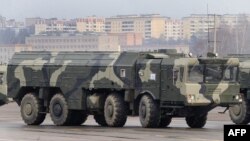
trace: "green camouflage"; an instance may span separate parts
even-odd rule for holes
[[[43,52],[25,52],[15,53],[7,67],[7,75],[8,97],[12,98],[20,103],[22,96],[29,91],[36,91],[41,99],[45,100],[44,105],[48,106],[50,94],[53,93],[54,89],[59,89],[67,99],[68,104],[70,109],[87,109],[93,107],[97,108],[101,105],[97,103],[102,99],[99,94],[111,93],[113,91],[124,93],[124,97],[125,101],[131,103],[130,109],[132,110],[138,101],[136,100],[143,94],[149,94],[156,100],[160,102],[161,108],[167,108],[173,106],[191,107],[194,106],[208,106],[212,108],[219,105],[226,106],[239,103],[241,100],[236,98],[239,91],[239,85],[236,77],[233,81],[224,80],[224,73],[218,81],[212,82],[200,81],[202,82],[195,82],[189,81],[189,75],[192,71],[191,68],[200,67],[202,79],[206,77],[205,65],[212,65],[218,67],[223,66],[222,70],[233,67],[238,68],[239,60],[234,58],[227,59],[209,58],[189,58],[185,57],[181,54],[154,53],[118,52]],[[211,71],[218,71],[212,68]],[[237,72],[234,72],[235,77]],[[223,73],[223,71],[217,73]]]
[[[7,95],[7,89],[6,80],[6,76],[7,66],[5,65],[0,65],[0,106],[6,104],[8,102]]]
[[[240,92],[242,96],[242,103],[237,105],[231,106],[229,109],[229,114],[232,121],[237,124],[248,124],[250,121],[250,80],[250,54],[231,54],[224,58],[238,57],[240,61],[239,70],[239,75],[240,89],[239,93]]]
[[[250,80],[249,82],[250,78],[250,54],[231,54],[224,58],[228,58],[233,57],[239,58],[240,63],[239,65],[239,69],[240,71],[239,76],[240,88],[245,90],[250,89]],[[247,95],[248,99],[250,99],[250,95]]]

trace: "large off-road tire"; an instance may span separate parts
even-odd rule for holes
[[[50,102],[49,111],[50,109],[50,115],[52,120],[55,125],[70,125],[70,122],[72,118],[71,119],[72,113],[72,111],[68,109],[68,105],[66,101],[66,100],[62,94],[55,94],[52,98]]]
[[[72,110],[71,113],[71,115],[68,125],[79,126],[83,124],[87,119],[88,118],[88,114],[84,111],[76,110]]]
[[[207,119],[207,113],[203,115],[201,115],[187,116],[186,118],[186,122],[189,127],[192,128],[203,128],[205,126]]]
[[[160,119],[160,121],[158,127],[163,128],[169,126],[170,122],[171,124],[172,118],[172,117],[166,115],[162,115]]]
[[[139,116],[142,127],[147,128],[154,128],[158,127],[160,120],[160,113],[159,106],[156,101],[153,100],[150,96],[146,95],[145,95],[141,98],[139,106]]]
[[[246,100],[248,99],[244,96],[242,96],[242,103],[237,105],[233,105],[233,106],[229,108],[229,114],[232,121],[233,122],[236,124],[248,124],[250,121],[250,100]]]
[[[106,122],[104,114],[96,114],[95,113],[94,118],[96,122],[97,123],[101,126],[108,126],[108,124]]]
[[[27,93],[22,99],[21,104],[21,108],[20,110],[22,118],[25,123],[29,125],[39,125],[45,120],[46,114],[46,110],[44,106],[42,104],[42,100],[38,99],[38,97],[34,94],[36,93]]]
[[[104,107],[104,115],[107,125],[113,127],[123,127],[125,125],[127,118],[127,113],[126,104],[121,95],[117,94],[110,94],[106,99]]]

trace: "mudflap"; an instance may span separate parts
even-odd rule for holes
[[[8,103],[8,99],[6,95],[0,94],[0,106],[4,105]]]

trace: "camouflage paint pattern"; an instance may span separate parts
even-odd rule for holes
[[[239,58],[240,62],[239,68],[240,68],[239,78],[240,80],[240,88],[243,89],[249,89],[250,87],[250,80],[249,82],[250,78],[250,54],[231,54],[229,55],[225,58],[229,58],[234,57]],[[250,100],[250,96],[249,94],[249,98]]]
[[[235,66],[237,67],[239,63],[238,59],[234,58],[228,59],[222,59],[216,58],[218,59],[210,58],[212,59],[204,58],[178,58],[180,59],[175,59],[174,62],[173,70],[178,70],[182,67],[184,71],[184,74],[182,80],[178,79],[174,84],[172,90],[171,89],[171,85],[169,86],[170,88],[166,93],[164,98],[164,91],[162,91],[162,99],[166,100],[171,99],[169,103],[174,101],[182,103],[181,102],[183,101],[185,106],[193,106],[208,105],[213,104],[218,105],[229,104],[227,103],[235,104],[239,103],[239,99],[235,99],[235,95],[239,95],[239,86],[238,82],[232,82],[222,81],[214,83],[201,83],[189,82],[187,81],[188,77],[187,70],[189,66],[198,66],[204,64],[211,64],[221,66],[219,65],[231,66]],[[169,84],[171,84],[170,81]],[[170,77],[172,76],[167,76]]]
[[[0,65],[0,106],[5,104],[8,103],[7,94],[7,89],[6,80],[6,76],[7,66],[5,65]]]
[[[8,65],[7,74],[8,96],[15,99],[19,99],[20,90],[27,87],[34,88],[60,88],[67,99],[68,103],[70,109],[84,109],[86,101],[86,93],[82,90],[99,90],[106,91],[117,90],[132,91],[133,98],[135,99],[142,94],[147,93],[151,95],[155,99],[161,101],[161,106],[168,105],[176,105],[180,104],[188,106],[201,106],[211,104],[229,104],[239,102],[233,98],[238,94],[239,89],[239,85],[237,82],[233,83],[221,82],[211,84],[207,83],[190,83],[186,82],[187,76],[187,70],[190,65],[197,65],[206,63],[219,65],[238,65],[237,59],[217,59],[213,58],[209,59],[193,58],[184,58],[181,56],[168,55],[153,53],[148,54],[131,52],[21,52],[15,54]],[[183,67],[183,82],[173,81],[173,70],[181,68],[179,67]],[[190,102],[190,95],[195,97]],[[180,71],[178,78],[179,80]]]

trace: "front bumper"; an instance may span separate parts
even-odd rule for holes
[[[201,106],[213,104],[216,105],[226,106],[234,104],[238,104],[242,102],[242,100],[241,96],[239,92],[240,86],[239,84],[233,84],[224,83],[216,85],[214,84],[202,84],[204,85],[196,84],[187,84],[186,89],[186,95],[185,93],[186,100],[185,105],[188,106]],[[194,89],[189,89],[192,88]]]

